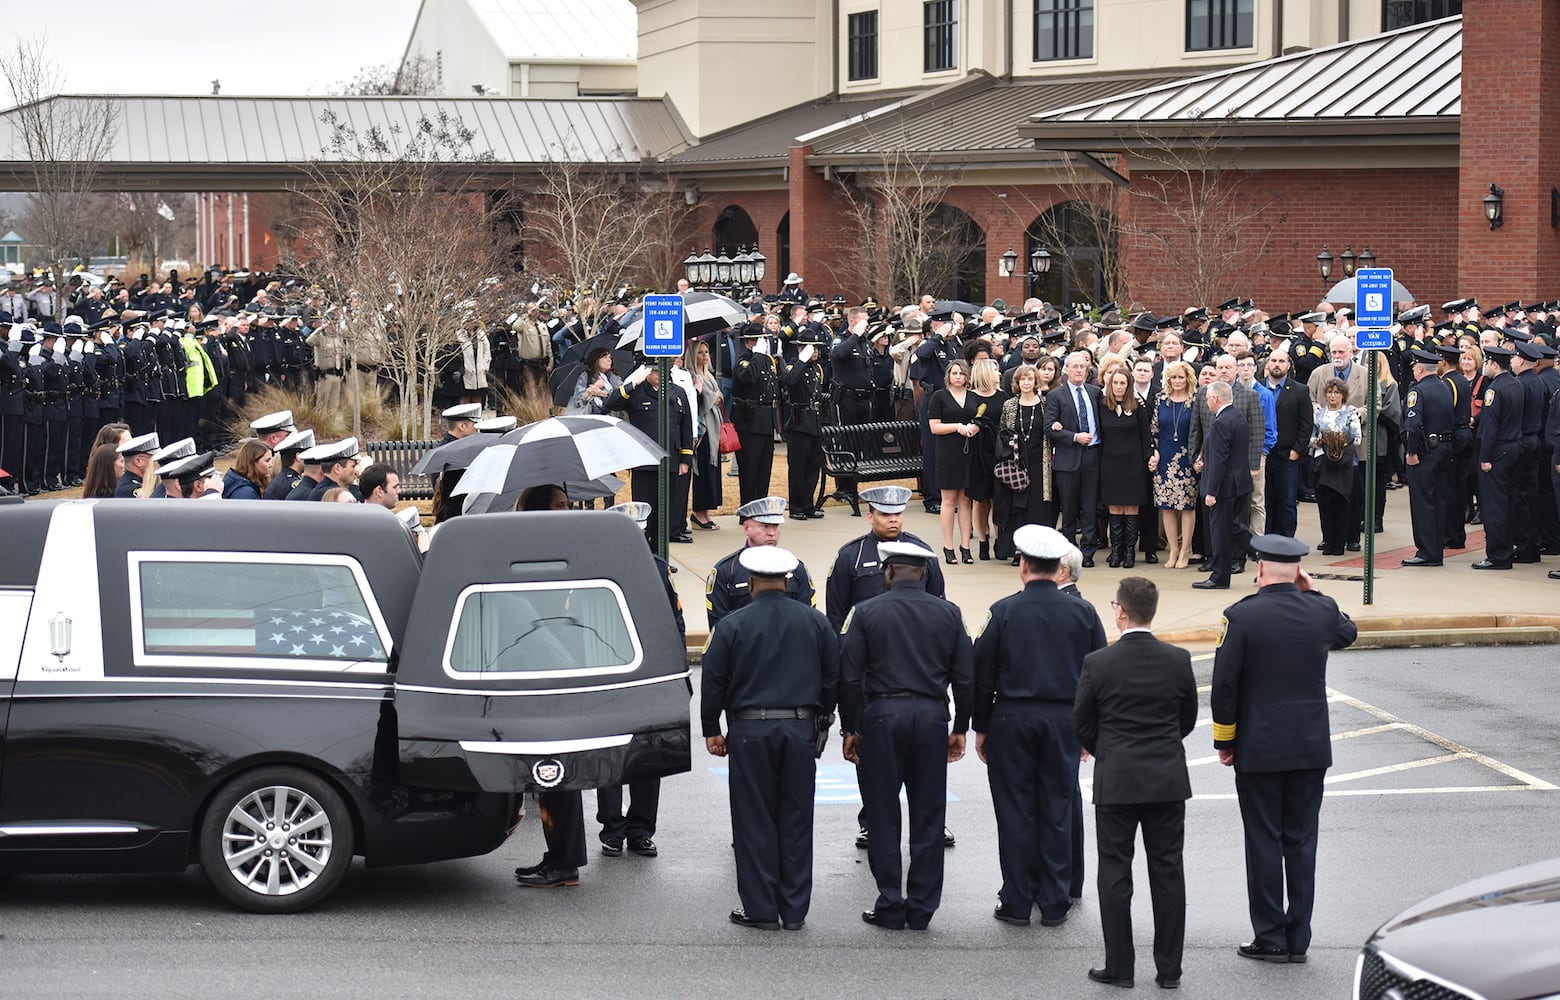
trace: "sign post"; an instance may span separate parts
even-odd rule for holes
[[[1389,268],[1364,268],[1356,271],[1355,346],[1366,355],[1368,385],[1366,425],[1363,429],[1366,442],[1366,465],[1363,478],[1365,491],[1363,519],[1364,586],[1362,604],[1373,605],[1374,560],[1375,554],[1374,531],[1376,501],[1377,435],[1377,418],[1379,402],[1378,353],[1392,345],[1393,271]]]
[[[657,441],[664,454],[659,468],[656,510],[656,552],[663,560],[668,556],[671,486],[671,477],[676,474],[678,456],[672,455],[670,447],[670,416],[669,393],[674,390],[670,383],[670,359],[682,355],[684,348],[685,313],[682,296],[675,294],[652,294],[644,297],[642,319],[644,356],[657,360],[658,383],[657,390]]]

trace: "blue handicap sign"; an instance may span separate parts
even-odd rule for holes
[[[862,802],[858,785],[856,767],[848,764],[834,765],[820,765],[816,769],[814,805],[843,805],[860,806]],[[729,768],[725,766],[713,766],[708,769],[729,786]],[[953,802],[959,801],[958,797],[950,791],[946,794],[946,801]],[[905,797],[902,788],[900,794],[901,802]]]
[[[683,298],[676,294],[655,294],[645,296],[642,313],[644,354],[648,357],[678,357],[684,352],[684,327],[685,315]]]
[[[1384,328],[1392,325],[1393,291],[1393,271],[1389,268],[1363,268],[1356,271],[1356,301],[1355,305],[1356,321],[1359,326],[1369,328]]]

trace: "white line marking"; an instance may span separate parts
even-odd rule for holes
[[[1436,757],[1426,758],[1373,768],[1327,776],[1324,780],[1324,784],[1333,784],[1424,767],[1466,758],[1465,754],[1454,753]]]
[[[1333,734],[1331,738],[1332,742],[1388,731],[1398,730],[1404,728],[1404,723],[1395,722]]]
[[[1381,789],[1361,789],[1357,788],[1329,789],[1324,792],[1324,797],[1328,798],[1350,796],[1448,794],[1457,793],[1503,792],[1536,790],[1524,785],[1491,785],[1483,786],[1424,787]],[[1194,800],[1236,800],[1238,796],[1234,793],[1195,794]]]

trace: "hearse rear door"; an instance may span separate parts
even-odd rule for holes
[[[399,778],[405,784],[470,791],[509,792],[588,789],[690,770],[690,688],[685,655],[665,589],[642,535],[628,518],[605,512],[559,512],[468,515],[441,524],[426,558],[397,660],[395,705],[398,722]]]

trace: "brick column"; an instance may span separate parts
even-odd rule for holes
[[[1560,231],[1550,226],[1550,190],[1560,184],[1560,88],[1553,82],[1560,77],[1560,5],[1550,0],[1482,0],[1465,6],[1463,29],[1460,170],[1456,210],[1458,222],[1458,292],[1477,295],[1486,309],[1517,297],[1525,301],[1553,296],[1560,291]],[[1492,232],[1483,215],[1482,200],[1493,182],[1504,190],[1504,226]]]
[[[805,162],[812,147],[798,146],[789,150],[789,196],[791,267],[804,279],[804,287],[816,293],[840,291],[854,304],[866,290],[837,287],[833,269],[839,266],[844,254],[855,252],[861,235],[849,226],[843,205],[832,184]],[[783,281],[785,274],[779,274],[777,280]]]

